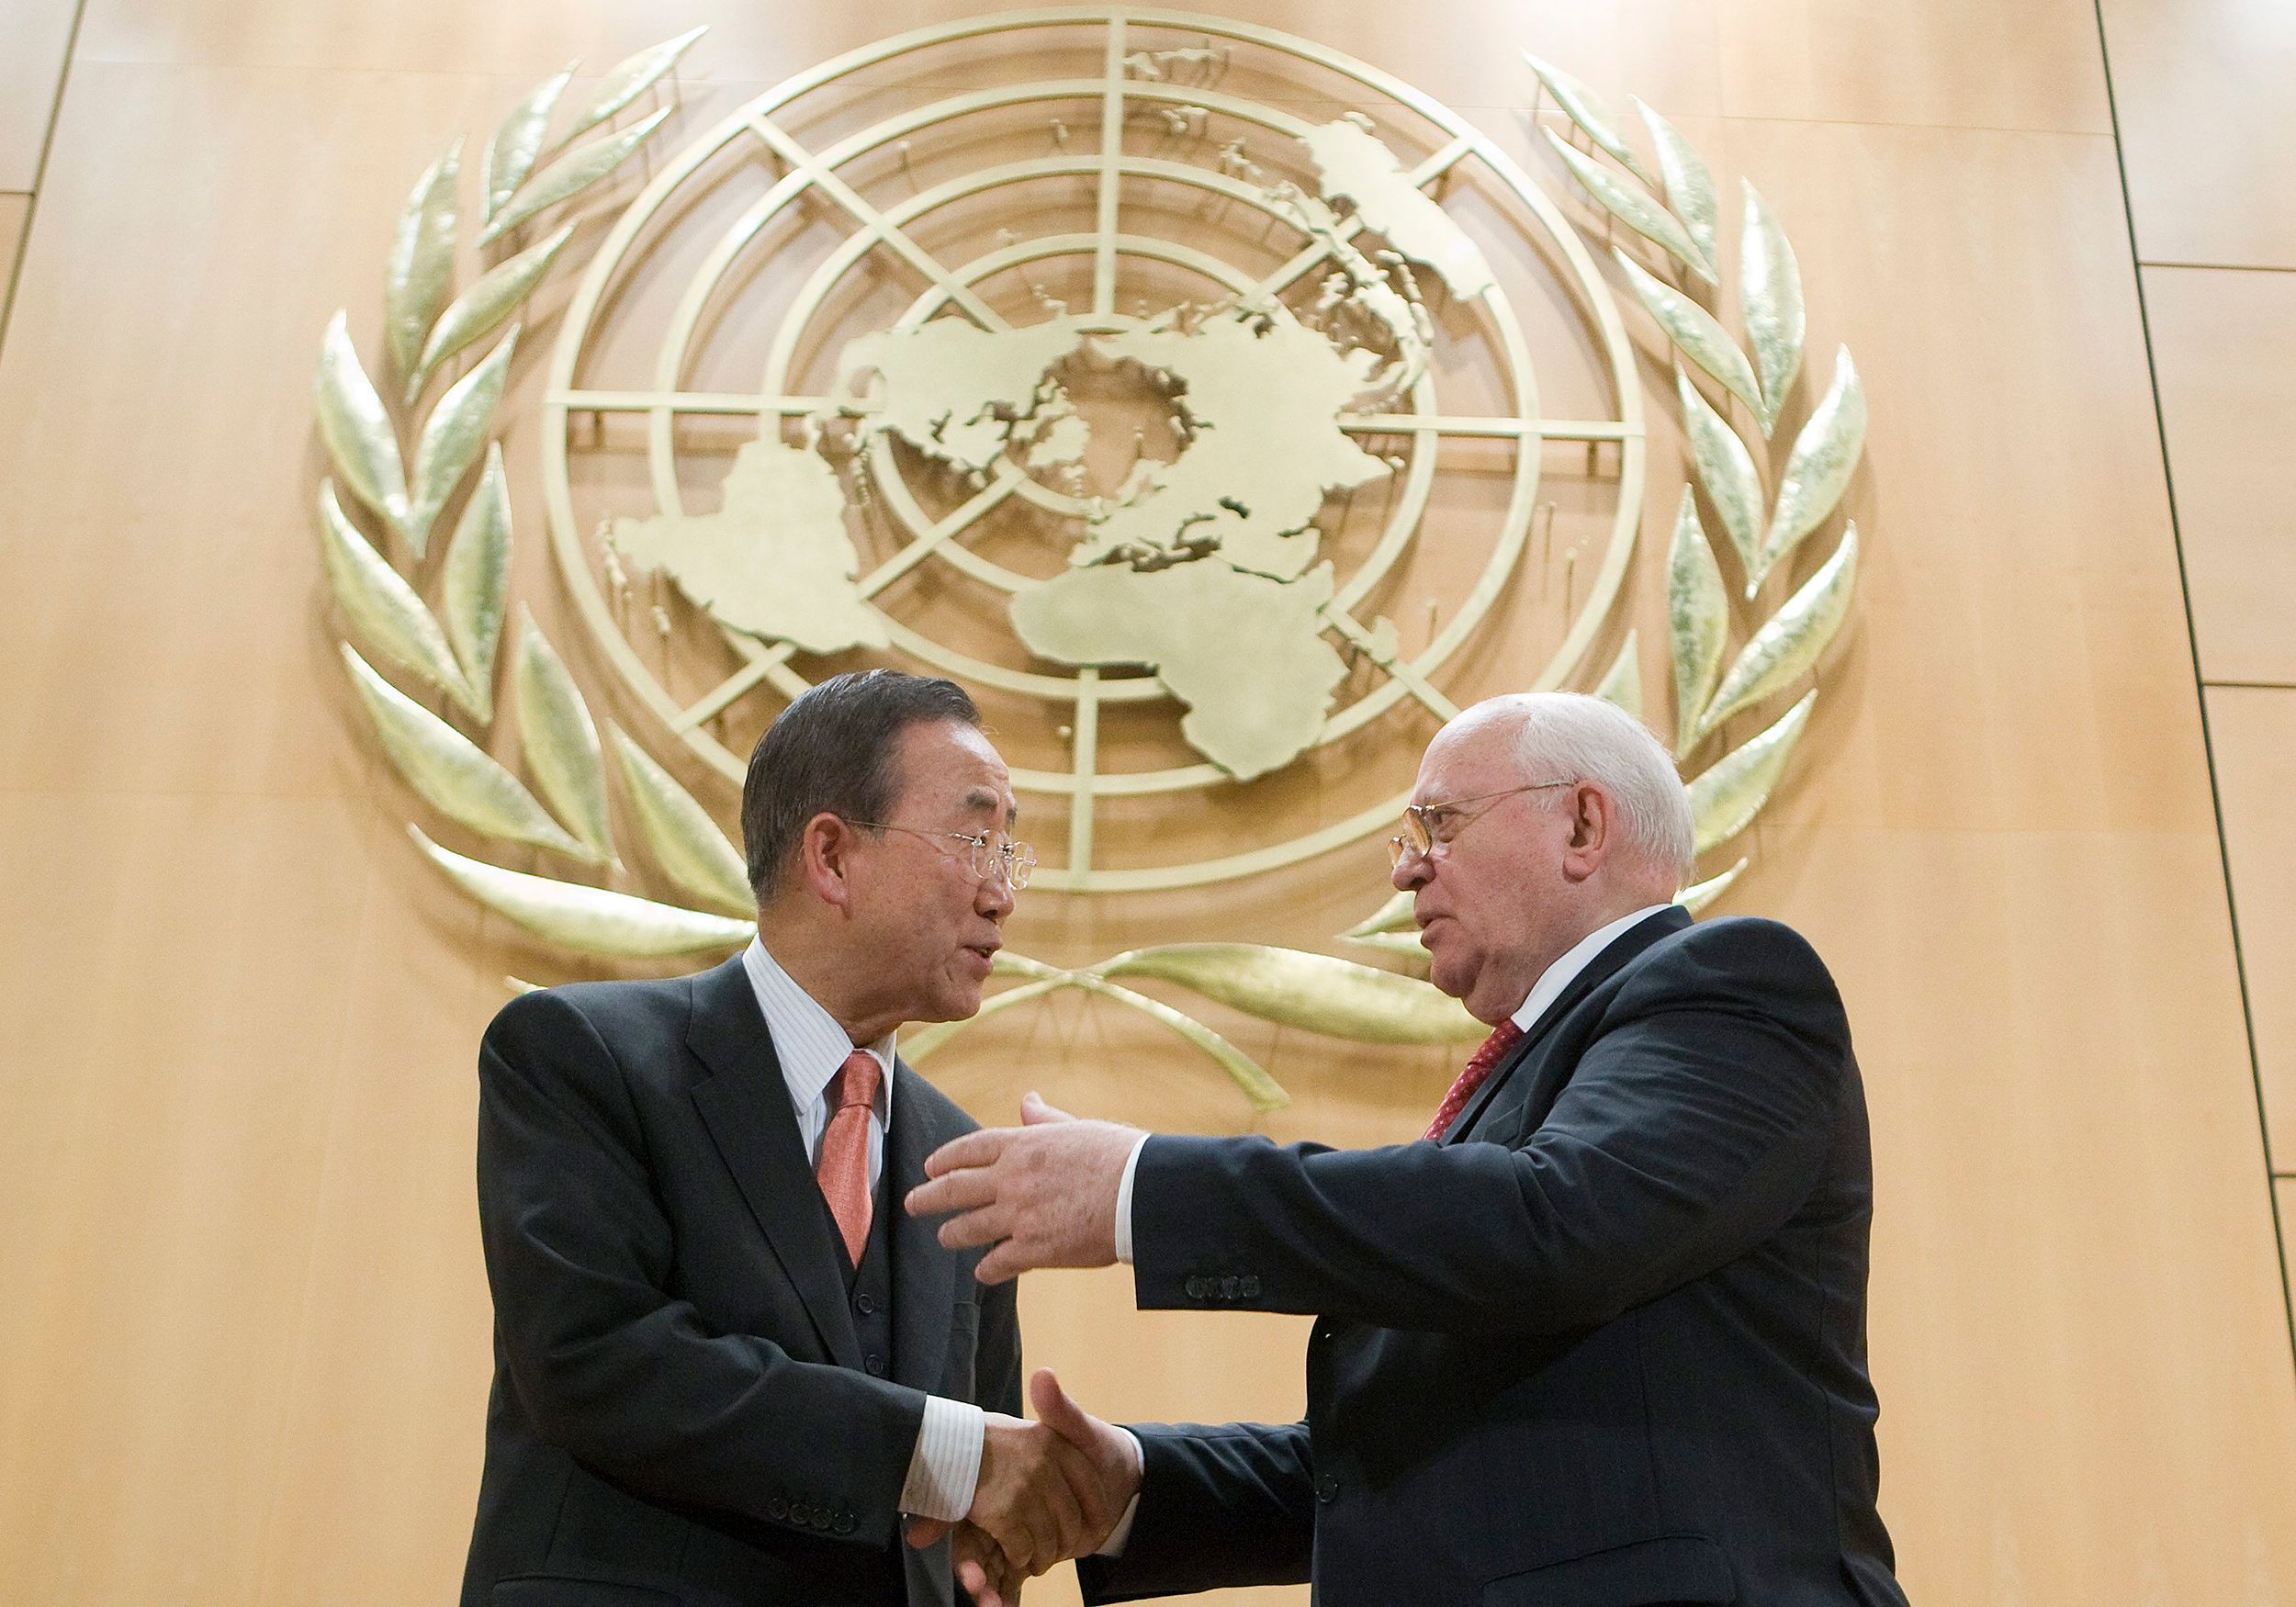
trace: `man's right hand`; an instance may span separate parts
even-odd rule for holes
[[[996,1542],[969,1523],[960,1523],[951,1536],[951,1566],[962,1599],[970,1601],[975,1607],[1017,1607],[1027,1575],[1013,1567]]]
[[[1017,1597],[1019,1580],[1045,1571],[1062,1560],[1090,1553],[1106,1542],[1138,1489],[1141,1469],[1131,1436],[1082,1411],[1067,1396],[1051,1370],[1040,1370],[1030,1380],[1030,1397],[1041,1421],[1032,1423],[995,1413],[987,1413],[982,1459],[973,1506],[959,1531],[959,1581],[983,1607],[1008,1607]],[[908,1536],[912,1545],[927,1545],[949,1531],[948,1525],[913,1523]],[[979,1559],[992,1547],[1004,1566],[984,1568]]]

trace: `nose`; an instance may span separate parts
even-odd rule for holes
[[[1432,877],[1432,865],[1429,859],[1406,844],[1391,867],[1390,882],[1398,891],[1411,892],[1424,884]]]
[[[1015,906],[1016,895],[1003,869],[999,867],[976,883],[975,911],[1000,924]]]

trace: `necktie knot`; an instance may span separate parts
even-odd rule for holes
[[[832,1093],[831,1107],[834,1111],[853,1107],[873,1107],[882,1081],[882,1066],[874,1056],[863,1051],[855,1050],[843,1062]]]
[[[1511,1018],[1501,1023],[1469,1060],[1445,1096],[1424,1137],[1430,1141],[1439,1140],[1504,1057],[1524,1038],[1524,1031]]]
[[[1523,1029],[1511,1018],[1500,1023],[1469,1059],[1469,1069],[1479,1069],[1487,1075],[1489,1071],[1523,1036]]]

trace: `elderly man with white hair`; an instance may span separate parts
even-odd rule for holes
[[[1024,1127],[967,1134],[932,1156],[909,1209],[945,1214],[944,1244],[991,1247],[977,1274],[991,1282],[1031,1267],[1131,1263],[1141,1308],[1316,1313],[1307,1357],[1307,1418],[1299,1423],[1109,1427],[1052,1390],[1040,1394],[1048,1422],[1089,1452],[1120,1522],[1080,1568],[1087,1601],[1117,1601],[1226,1586],[1312,1580],[1319,1607],[1451,1602],[1589,1607],[1680,1602],[1904,1605],[1876,1500],[1875,1399],[1864,1361],[1871,1174],[1863,1095],[1838,991],[1809,944],[1777,922],[1739,918],[1696,924],[1672,899],[1692,868],[1691,811],[1670,756],[1641,725],[1596,699],[1550,692],[1491,699],[1451,721],[1428,747],[1394,850],[1393,885],[1412,893],[1436,984],[1494,1029],[1442,1099],[1420,1142],[1367,1151],[1159,1135],[1064,1116],[1030,1097]]]

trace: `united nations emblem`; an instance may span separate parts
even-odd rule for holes
[[[1799,689],[1847,614],[1856,571],[1853,526],[1814,565],[1804,544],[1830,527],[1863,446],[1864,401],[1846,352],[1788,440],[1805,344],[1799,272],[1780,225],[1749,185],[1727,251],[1721,195],[1696,150],[1647,106],[1639,146],[1585,85],[1528,57],[1548,117],[1527,159],[1378,68],[1271,30],[1201,16],[1092,7],[993,16],[900,36],[791,79],[657,160],[693,32],[625,62],[570,118],[561,73],[510,112],[479,158],[475,235],[490,266],[454,294],[465,202],[459,141],[417,182],[393,243],[378,388],[338,317],[322,343],[316,405],[333,466],[318,514],[350,672],[386,752],[428,804],[490,851],[459,853],[413,826],[421,849],[472,896],[559,945],[608,957],[723,950],[747,939],[750,902],[738,854],[659,757],[674,744],[737,785],[748,736],[821,674],[877,661],[957,678],[988,710],[1034,815],[1062,823],[1035,885],[1078,897],[1201,886],[1300,864],[1392,827],[1426,726],[1489,691],[1576,685],[1644,712],[1630,579],[1650,476],[1642,369],[1669,367],[1691,470],[1671,518],[1662,609],[1671,723],[1691,781],[1702,856],[1742,833],[1776,786],[1817,695]],[[1158,944],[1078,969],[1000,955],[1016,980],[975,1020],[1075,987],[1147,1011],[1215,1058],[1263,1107],[1284,1097],[1258,1066],[1199,1020],[1127,984],[1152,977],[1263,1017],[1366,1040],[1441,1042],[1483,1030],[1429,984],[1403,902],[1390,901],[1342,938],[1379,963],[1238,942]],[[528,618],[506,655],[516,742],[491,741],[513,522],[493,429],[527,303],[580,230],[607,221],[559,322],[544,395],[545,510],[558,573],[636,731],[600,726],[566,659]],[[1305,764],[1346,804],[1312,818],[1258,802]],[[626,838],[678,899],[618,889]],[[1722,893],[1744,860],[1683,892],[1694,908]],[[960,1028],[905,1039],[915,1058]]]

